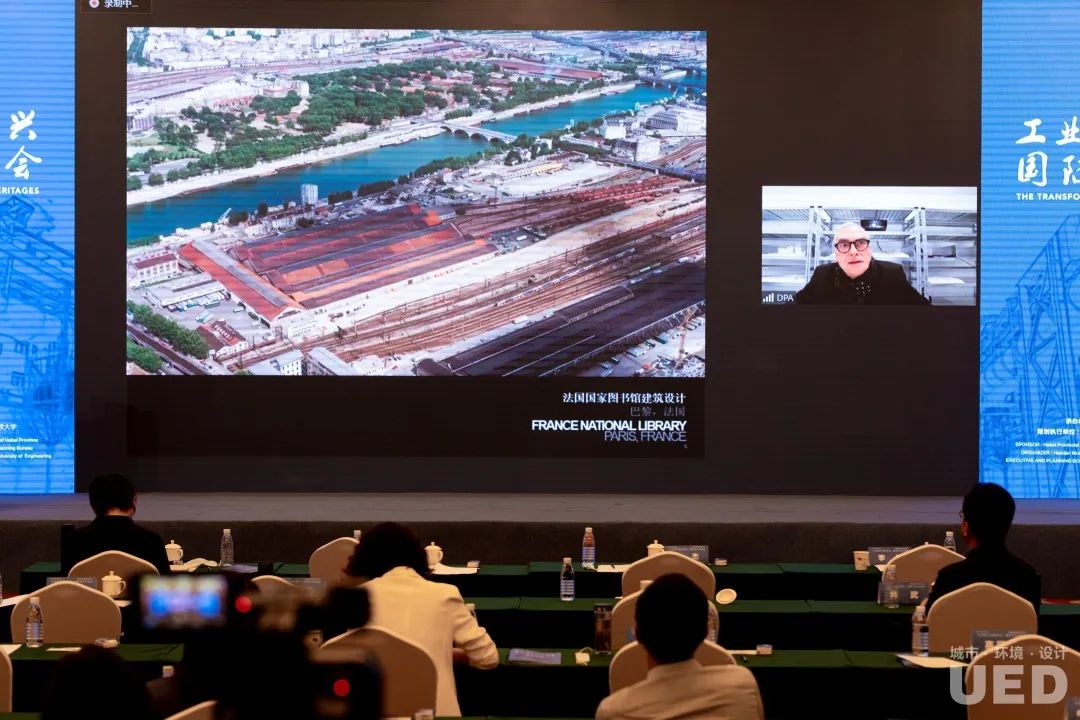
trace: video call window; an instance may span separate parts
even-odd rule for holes
[[[977,187],[865,187],[767,186],[762,188],[762,303],[767,304],[883,305],[974,306],[976,296],[978,221]]]

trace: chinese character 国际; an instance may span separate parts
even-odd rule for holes
[[[40,157],[35,156],[30,153],[22,146],[16,154],[4,165],[5,169],[13,171],[16,178],[25,179],[30,179],[29,163],[40,164],[42,161]]]
[[[1080,127],[1077,122],[1078,118],[1074,115],[1072,118],[1071,123],[1067,122],[1063,123],[1062,138],[1056,141],[1056,145],[1076,144],[1080,144]]]
[[[1029,153],[1025,158],[1020,158],[1018,165],[1017,178],[1020,183],[1030,183],[1039,187],[1044,187],[1047,182],[1046,172],[1048,157],[1045,152],[1037,151]]]
[[[1038,134],[1038,128],[1042,122],[1041,118],[1036,118],[1022,123],[1029,128],[1029,134],[1017,140],[1015,144],[1041,144],[1045,143],[1046,139],[1044,135]]]
[[[1071,154],[1063,158],[1063,184],[1066,185],[1080,184],[1080,173],[1079,175],[1073,165],[1076,156]]]
[[[37,132],[31,128],[33,123],[36,111],[31,109],[28,113],[20,110],[10,115],[11,121],[9,136],[9,140],[16,140],[23,130],[27,130],[27,138],[32,141],[37,139]]]

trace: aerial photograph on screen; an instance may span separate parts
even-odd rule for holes
[[[253,375],[705,377],[706,32],[689,31],[481,31],[129,27],[127,39],[127,371],[129,375]]]

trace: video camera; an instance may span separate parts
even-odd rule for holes
[[[151,689],[151,694],[165,698],[168,709],[187,707],[209,699],[218,701],[218,717],[239,720],[282,716],[299,720],[375,720],[381,711],[381,679],[377,664],[360,651],[347,662],[327,662],[317,651],[322,639],[366,624],[370,614],[367,593],[360,587],[343,587],[319,594],[300,587],[279,593],[261,593],[246,577],[232,573],[209,574],[145,575],[136,579],[132,598],[138,623],[134,633],[141,642],[183,643],[185,657],[174,678],[159,681],[160,687]]]

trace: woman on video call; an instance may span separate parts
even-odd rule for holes
[[[898,264],[873,259],[868,234],[859,224],[845,223],[837,229],[834,239],[834,262],[818,266],[805,287],[795,294],[796,304],[859,305],[929,305],[929,300],[915,290],[909,283],[902,267]]]

